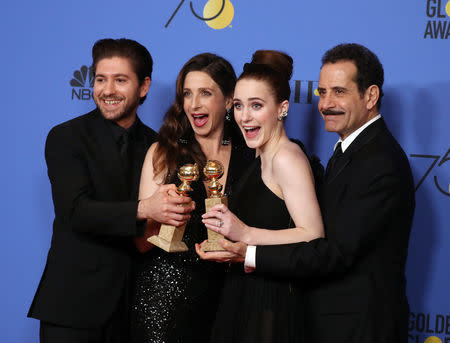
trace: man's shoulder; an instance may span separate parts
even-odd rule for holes
[[[141,128],[144,135],[149,138],[152,142],[152,143],[156,141],[158,136],[157,132],[150,127],[145,124],[141,121],[140,122]]]
[[[87,113],[76,117],[56,125],[49,131],[46,142],[51,145],[54,144],[58,144],[63,142],[74,143],[74,138],[81,136],[91,128],[96,125],[95,122],[99,122],[99,115],[96,109],[92,111]]]
[[[381,173],[382,174],[403,175],[410,174],[410,169],[408,157],[397,140],[386,127],[381,130],[363,145],[351,156],[352,164],[355,167],[360,169],[360,174],[370,176],[375,176]]]
[[[86,113],[78,116],[61,123],[53,127],[52,130],[57,130],[67,128],[74,128],[83,126],[89,123],[90,122],[95,121],[98,117],[98,112],[96,109]]]
[[[144,137],[146,137],[144,139],[147,143],[149,147],[151,145],[158,140],[158,133],[150,127],[144,124],[140,119],[139,117],[137,118],[139,125],[139,136]]]

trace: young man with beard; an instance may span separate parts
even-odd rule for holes
[[[55,211],[52,240],[44,272],[28,315],[41,320],[40,341],[46,343],[97,342],[102,343],[127,342],[127,297],[131,260],[134,249],[132,238],[142,235],[145,229],[145,219],[152,218],[157,221],[178,226],[186,221],[193,206],[176,206],[191,200],[173,194],[174,185],[163,185],[152,197],[138,201],[137,197],[141,168],[147,149],[156,139],[156,133],[137,118],[137,107],[144,102],[150,85],[153,61],[147,49],[137,42],[127,39],[104,39],[95,43],[92,51],[95,79],[93,95],[97,108],[91,112],[54,127],[47,137],[45,152]]]

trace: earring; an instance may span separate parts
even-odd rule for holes
[[[281,121],[285,118],[287,117],[288,113],[287,111],[283,111],[282,114],[278,115],[277,119],[280,121]]]
[[[224,121],[224,127],[223,132],[222,145],[230,145],[232,127],[231,109],[226,109],[226,113]]]
[[[225,121],[229,122],[230,120],[231,122],[231,109],[226,109]]]

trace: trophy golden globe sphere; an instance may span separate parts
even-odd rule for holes
[[[207,213],[212,207],[221,204],[228,205],[227,198],[226,196],[221,194],[221,191],[223,187],[218,180],[223,174],[224,170],[223,166],[221,162],[216,160],[208,160],[203,170],[205,177],[209,180],[208,187],[209,191],[209,195],[207,199],[205,199],[205,208]],[[220,245],[219,240],[225,237],[220,234],[209,229],[207,229],[208,239],[203,245],[202,243],[201,251],[222,251],[225,249]]]
[[[199,174],[198,166],[195,162],[195,164],[186,164],[181,167],[180,168],[178,172],[178,176],[182,183],[178,188],[178,192],[186,196],[188,191],[189,192],[193,190],[190,186],[190,182],[198,180]]]
[[[223,170],[224,170],[223,166],[221,162],[216,160],[208,160],[203,170],[205,176],[210,180],[215,179],[219,179],[223,174]]]
[[[210,180],[209,186],[208,186],[210,193],[210,198],[218,198],[221,196],[220,193],[223,187],[217,180],[223,175],[224,170],[223,166],[221,162],[216,160],[208,160],[203,170],[205,177]]]

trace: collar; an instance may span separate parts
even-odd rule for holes
[[[370,125],[382,117],[379,113],[378,115],[373,118],[367,122],[362,126],[353,132],[346,138],[343,140],[339,139],[335,144],[334,146],[334,150],[335,150],[338,143],[341,142],[342,144],[341,146],[343,154],[345,151],[350,145],[357,137],[360,134]]]
[[[113,137],[115,142],[119,142],[122,138],[122,136],[125,132],[130,136],[134,136],[135,133],[137,129],[139,119],[136,116],[136,119],[132,125],[132,126],[127,129],[125,129],[113,121],[105,119],[111,129]]]

